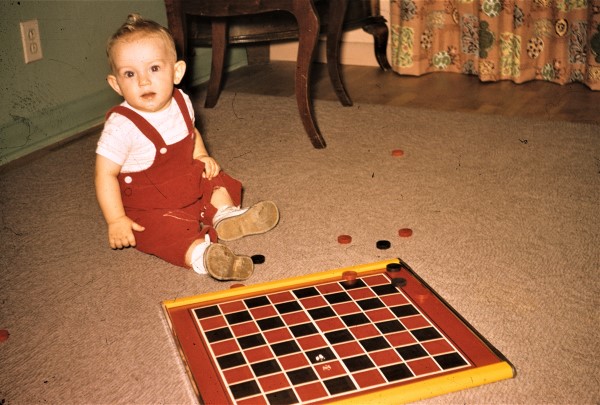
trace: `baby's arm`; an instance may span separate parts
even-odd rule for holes
[[[108,235],[110,247],[114,249],[137,245],[132,231],[143,231],[144,227],[136,223],[126,216],[121,197],[117,175],[119,174],[121,167],[107,158],[100,155],[96,155],[95,179],[95,183],[97,198],[101,209],[108,226]]]
[[[203,176],[206,178],[211,179],[216,176],[217,176],[221,169],[219,164],[217,163],[215,159],[209,156],[201,136],[198,130],[194,128],[195,132],[195,145],[193,155],[194,159],[202,161],[205,165]]]

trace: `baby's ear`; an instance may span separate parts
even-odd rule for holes
[[[107,81],[109,84],[113,89],[116,92],[120,95],[122,96],[123,95],[122,93],[116,77],[113,75],[108,75],[107,77]]]
[[[174,68],[174,84],[177,85],[180,83],[185,73],[186,69],[186,63],[182,60],[180,60],[175,63]]]

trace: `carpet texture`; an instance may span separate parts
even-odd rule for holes
[[[364,105],[345,108],[334,102],[315,101],[316,116],[329,146],[323,150],[313,150],[300,124],[294,99],[224,93],[215,109],[198,111],[206,144],[225,170],[245,184],[245,206],[267,198],[278,203],[282,221],[274,231],[227,244],[237,253],[266,255],[246,285],[392,258],[401,257],[516,366],[516,378],[430,399],[424,403],[600,403],[599,317],[600,175],[600,126]],[[196,400],[160,308],[161,301],[229,288],[230,283],[217,282],[130,249],[115,252],[107,246],[105,225],[95,199],[93,184],[94,151],[98,133],[65,145],[33,162],[0,174],[0,329],[7,329],[11,336],[0,345],[0,404],[123,404],[194,404]],[[336,243],[338,234],[351,234],[354,242],[346,246]],[[374,243],[381,238],[393,242],[390,250],[377,250]],[[411,238],[398,238],[398,229],[408,227],[415,231]],[[392,157],[394,148],[406,151],[404,157]]]

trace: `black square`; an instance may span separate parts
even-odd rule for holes
[[[277,343],[271,345],[271,349],[272,349],[276,356],[281,356],[297,352],[301,350],[297,343],[294,341],[286,341]]]
[[[268,330],[277,328],[285,326],[283,321],[279,317],[275,317],[267,318],[256,321],[258,325],[261,330]]]
[[[441,355],[437,356],[434,356],[434,358],[441,368],[445,370],[452,368],[468,365],[467,364],[464,359],[457,353],[450,353]]]
[[[358,301],[357,300],[357,304],[364,310],[368,310],[385,307],[385,305],[380,299],[376,298],[368,298],[370,299],[366,299]]]
[[[334,344],[341,343],[347,341],[354,340],[354,338],[352,334],[347,330],[346,329],[342,329],[342,330],[333,331],[331,332],[325,333],[325,337],[326,337],[330,344]]]
[[[364,339],[359,341],[359,342],[367,352],[384,349],[390,347],[390,345],[387,341],[387,340],[382,337],[374,337],[372,338]]]
[[[243,355],[239,352],[234,353],[217,357],[216,359],[221,369],[225,369],[242,365],[246,363]]]
[[[195,316],[199,319],[210,317],[221,314],[221,312],[218,306],[214,305],[214,306],[207,307],[194,309]]]
[[[304,323],[306,324],[302,324],[291,326],[290,329],[291,333],[297,338],[300,337],[318,333],[318,331],[314,324],[310,323]]]
[[[366,287],[366,285],[363,280],[359,279],[357,279],[352,282],[349,283],[344,281],[338,283],[345,289],[348,290]]]
[[[418,358],[427,356],[427,353],[420,344],[414,344],[414,345],[399,347],[395,349],[405,361]]]
[[[266,394],[267,399],[270,405],[286,405],[295,404],[299,402],[297,398],[292,389],[286,389],[281,391],[273,392]]]
[[[372,287],[372,290],[379,296],[391,294],[398,293],[398,291],[393,285],[389,284],[382,284],[384,285],[380,285]]]
[[[244,310],[245,311],[243,311],[227,314],[225,316],[229,324],[235,324],[245,322],[252,320],[252,317],[249,312]]]
[[[267,360],[262,362],[256,363],[252,363],[251,366],[256,376],[259,377],[264,375],[271,374],[276,372],[281,371],[281,369],[277,361],[273,359]]]
[[[275,304],[275,306],[277,310],[280,314],[283,314],[297,311],[302,310],[302,308],[298,302],[294,301],[290,301],[290,302]]]
[[[335,395],[341,393],[351,391],[356,389],[355,385],[348,376],[344,376],[336,378],[323,381],[330,395]]]
[[[362,325],[360,324],[370,323],[370,321],[367,316],[361,313],[355,313],[357,314],[346,315],[341,317],[343,322],[349,327],[353,326]]]
[[[388,321],[384,321],[376,323],[375,325],[379,330],[382,334],[391,333],[405,330],[405,328],[402,324],[402,323],[396,320],[392,320]]]
[[[306,287],[308,288],[296,289],[298,290],[293,290],[294,296],[295,294],[297,298],[304,298],[319,295],[319,293],[317,289],[313,287]]]
[[[319,378],[311,367],[306,367],[304,368],[295,370],[287,372],[287,375],[293,385],[296,385],[316,380]]]
[[[431,327],[426,328],[414,330],[410,330],[415,337],[419,342],[426,341],[441,338],[441,336],[437,330],[435,328]]]
[[[410,370],[406,364],[402,363],[403,364],[396,364],[384,367],[380,369],[380,370],[387,380],[390,382],[396,381],[408,378],[413,377],[413,373]]]
[[[269,305],[270,303],[269,299],[265,296],[258,296],[260,297],[250,298],[249,298],[243,301],[246,303],[247,308],[253,308],[266,305]]]
[[[224,328],[217,329],[205,332],[206,337],[209,342],[211,343],[232,338],[233,336],[229,328],[228,327],[224,327]]]
[[[252,396],[260,393],[261,392],[260,388],[256,382],[251,380],[252,381],[248,381],[236,384],[231,385],[230,388],[234,398],[238,399]]]
[[[399,306],[389,308],[397,317],[401,318],[403,317],[415,315],[419,313],[417,309],[412,305],[411,304],[408,304]]]
[[[373,363],[367,355],[362,355],[343,359],[342,360],[350,372],[353,372],[374,367]]]
[[[327,301],[331,304],[339,303],[344,302],[350,301],[352,300],[350,296],[345,292],[340,292],[336,293],[328,294],[324,296]]]
[[[237,339],[240,346],[242,349],[246,349],[266,344],[266,342],[264,338],[261,334],[252,334],[254,335],[245,336]]]
[[[315,320],[317,320],[332,317],[336,315],[336,313],[329,307],[319,307],[321,308],[317,308],[308,310],[309,315]]]
[[[311,363],[313,364],[336,359],[336,357],[332,350],[326,347],[322,348],[316,349],[306,352],[305,354]]]

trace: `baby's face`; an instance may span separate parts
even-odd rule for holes
[[[144,112],[155,112],[163,110],[169,106],[171,99],[174,85],[179,83],[185,71],[185,64],[181,61],[177,62],[175,54],[166,41],[158,35],[134,35],[118,42],[112,47],[113,74],[108,76],[108,82],[115,91],[124,97],[127,102],[133,107]]]

